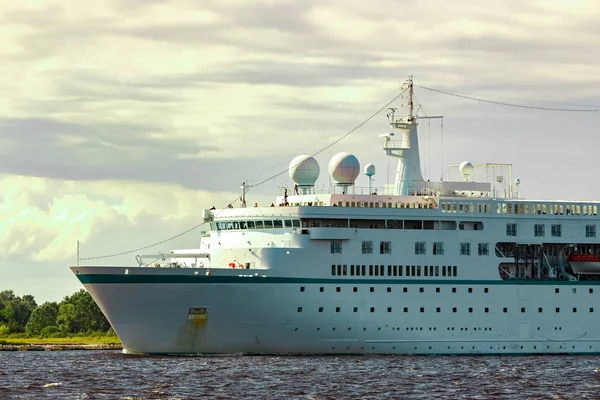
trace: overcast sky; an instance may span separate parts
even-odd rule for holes
[[[314,153],[347,132],[397,95],[400,82],[413,74],[417,88],[416,95],[428,115],[444,115],[443,130],[438,120],[420,124],[421,154],[426,179],[438,180],[445,164],[497,162],[513,163],[513,175],[520,178],[522,193],[528,197],[599,200],[598,167],[600,113],[566,113],[533,111],[482,104],[419,89],[421,85],[492,100],[547,107],[600,108],[600,2],[579,0],[431,1],[402,0],[204,1],[105,0],[98,2],[1,0],[0,11],[0,288],[37,296],[38,301],[58,300],[81,287],[67,267],[76,263],[76,240],[81,240],[82,257],[121,252],[157,242],[198,224],[201,208],[222,207],[239,196],[238,185],[245,180],[256,182],[284,170],[295,155]],[[374,162],[378,170],[375,184],[381,187],[396,166],[385,159],[376,135],[389,131],[383,114],[317,157],[323,173],[331,156],[340,151],[354,152],[363,165]],[[284,175],[250,191],[250,202],[268,203],[288,177]],[[194,232],[152,251],[196,246],[200,237]],[[135,254],[95,261],[106,264],[133,264]],[[367,186],[363,175],[357,184]],[[319,183],[328,183],[324,172]]]

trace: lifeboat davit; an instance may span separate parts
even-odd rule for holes
[[[586,254],[572,254],[568,256],[567,261],[570,263],[574,273],[579,274],[600,274],[600,255]]]

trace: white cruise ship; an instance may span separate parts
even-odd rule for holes
[[[353,184],[361,170],[358,160],[349,153],[338,153],[328,164],[334,187],[320,192],[314,186],[321,170],[315,158],[301,155],[291,162],[289,172],[295,186],[283,190],[271,207],[245,207],[245,186],[242,207],[205,210],[201,214],[206,223],[199,249],[173,251],[165,256],[139,256],[137,267],[79,266],[70,267],[95,300],[117,333],[127,353],[366,354],[576,354],[600,352],[600,324],[595,320],[600,312],[600,242],[597,237],[598,202],[524,200],[519,197],[518,179],[513,179],[511,165],[462,163],[449,169],[456,177],[443,182],[426,182],[421,174],[417,128],[420,117],[413,112],[413,84],[411,79],[404,85],[409,111],[400,118],[393,109],[387,117],[393,133],[380,135],[385,154],[398,160],[395,183],[383,189],[359,189]],[[369,178],[376,172],[371,164],[363,169]],[[143,264],[147,257],[160,258],[158,263]]]

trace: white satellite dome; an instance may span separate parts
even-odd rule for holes
[[[466,179],[471,175],[473,174],[474,168],[472,164],[470,162],[466,161],[464,162],[462,162],[459,167],[459,170],[461,173],[465,178]]]
[[[289,166],[289,173],[290,177],[294,183],[301,187],[309,187],[314,185],[319,176],[320,170],[318,162],[312,157],[308,155],[299,155],[292,160]]]
[[[329,162],[329,172],[331,177],[337,185],[347,186],[348,185],[353,185],[360,172],[360,164],[357,158],[353,155],[347,152],[343,152],[335,155]]]
[[[376,172],[375,167],[373,164],[368,164],[365,166],[364,173],[365,175],[369,177],[371,177],[376,174],[374,173]]]

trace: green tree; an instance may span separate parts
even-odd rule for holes
[[[87,291],[82,289],[69,296],[65,297],[59,306],[59,311],[57,319],[59,326],[64,333],[75,333],[93,331],[99,331],[106,332],[110,329],[110,325],[103,314],[100,309]]]
[[[57,325],[57,320],[59,309],[57,302],[47,302],[34,309],[25,327],[25,331],[28,336],[35,336],[40,335],[43,328]]]
[[[31,295],[30,298],[24,299],[25,298],[16,297],[6,303],[5,310],[5,316],[8,317],[8,325],[11,332],[24,332],[27,323],[33,311],[37,306]]]

